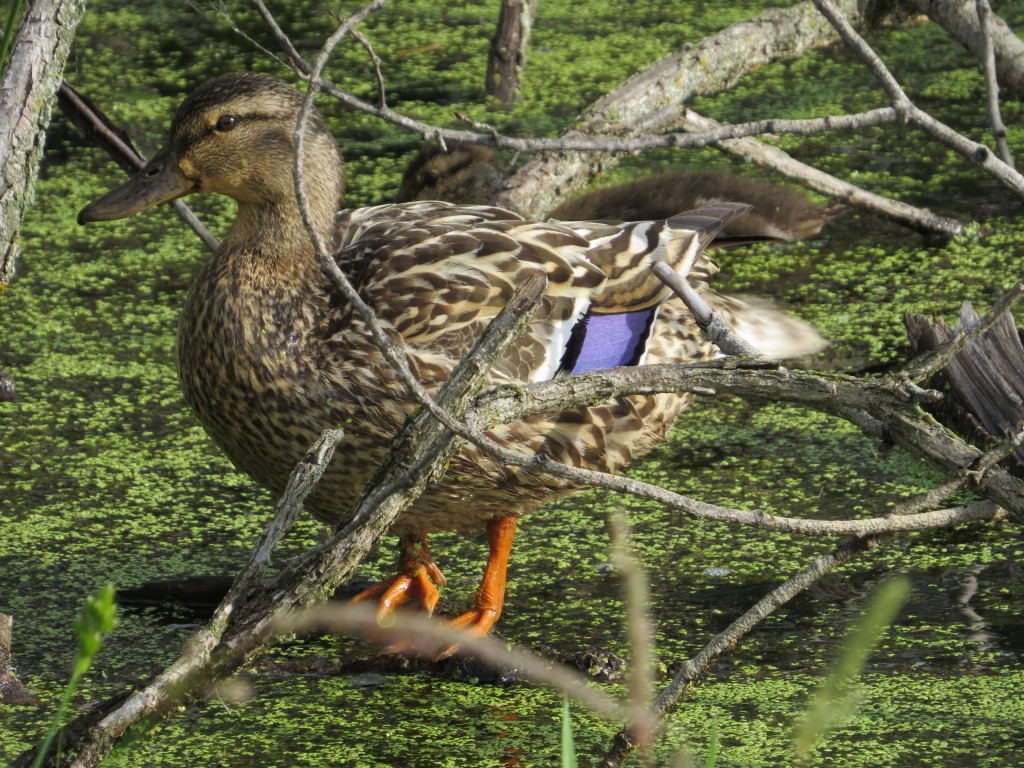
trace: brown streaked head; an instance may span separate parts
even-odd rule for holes
[[[179,107],[171,124],[168,144],[134,177],[83,209],[78,216],[79,224],[128,217],[157,204],[198,192],[220,193],[233,198],[242,206],[285,205],[295,207],[291,168],[294,161],[293,137],[303,96],[278,78],[251,73],[234,73],[213,78],[196,88]],[[323,207],[328,218],[336,211],[343,183],[340,156],[321,117],[315,111],[310,114],[305,141],[304,173],[314,207]]]

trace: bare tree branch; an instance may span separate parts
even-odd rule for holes
[[[893,107],[907,121],[916,125],[931,136],[982,168],[1019,195],[1024,195],[1024,177],[993,154],[988,148],[961,135],[914,105],[879,57],[855,30],[841,9],[831,0],[813,0],[816,6],[836,29],[846,44],[862,59],[890,97]]]
[[[3,171],[0,180],[0,292],[4,289],[14,274],[20,247],[19,233],[22,218],[31,201],[43,147],[45,131],[49,123],[53,101],[59,86],[75,30],[84,15],[84,0],[29,0],[14,38],[10,43],[9,59],[0,75],[0,167]]]
[[[759,165],[773,169],[831,198],[872,211],[919,231],[940,233],[946,236],[959,236],[965,233],[964,225],[958,220],[936,215],[930,211],[912,206],[904,202],[884,197],[843,181],[794,159],[780,149],[753,138],[739,138],[714,142],[716,146],[731,154],[752,160]],[[680,116],[680,123],[684,128],[705,132],[723,125],[699,115],[691,109],[685,109]],[[891,110],[893,121],[897,116],[896,110]]]
[[[976,5],[981,37],[983,42],[981,57],[984,66],[987,91],[986,104],[999,156],[1010,168],[1015,166],[1008,146],[1006,128],[1002,118],[999,103],[999,88],[994,46],[993,15],[988,0],[976,0]]]
[[[976,3],[969,0],[901,0],[904,5],[925,14],[982,61],[986,59],[985,48],[986,42]],[[1024,43],[1002,18],[989,11],[991,38],[999,80],[1018,98],[1024,98]]]
[[[807,50],[834,41],[835,33],[820,21],[817,12],[808,1],[783,9],[772,9],[667,56],[634,76],[588,108],[572,132],[562,138],[568,141],[586,135],[610,135],[622,138],[621,149],[613,145],[606,148],[608,152],[629,151],[626,139],[642,133],[653,134],[673,129],[674,112],[663,108],[683,104],[695,95],[730,88],[742,76],[772,61],[795,57]],[[612,156],[561,151],[556,154],[534,158],[512,178],[509,191],[498,203],[531,216],[538,216],[553,208],[559,198],[591,178],[599,168],[608,168],[618,161]],[[844,0],[843,6],[851,15],[857,12],[856,0]],[[715,136],[699,145],[752,133]],[[567,150],[584,148],[571,142],[560,149]],[[893,115],[878,113],[876,119],[890,121]],[[694,147],[699,144],[677,143],[670,146]]]
[[[762,353],[735,332],[696,292],[689,283],[664,262],[659,262],[651,270],[681,299],[693,315],[697,324],[712,340],[724,354],[731,355],[748,356],[758,358],[763,357]]]

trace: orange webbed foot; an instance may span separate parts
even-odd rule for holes
[[[385,579],[355,595],[350,602],[377,601],[377,621],[384,625],[389,623],[394,612],[399,606],[414,600],[428,615],[432,614],[440,596],[437,587],[446,584],[445,577],[430,555],[426,536],[418,537],[401,537],[400,542],[400,554],[397,576]]]
[[[501,615],[505,596],[507,567],[518,519],[514,516],[510,516],[488,523],[489,556],[482,581],[477,593],[474,608],[446,623],[446,628],[462,631],[473,637],[483,637],[488,634]],[[434,659],[440,661],[453,655],[459,648],[459,643],[448,646]]]
[[[377,621],[383,626],[391,625],[396,608],[413,600],[430,615],[440,597],[436,586],[445,584],[445,578],[430,556],[426,535],[420,536],[405,536],[401,538],[398,575],[373,585],[352,598],[351,602],[375,600],[377,604]],[[474,608],[447,622],[446,628],[459,631],[475,637],[486,636],[501,615],[505,595],[507,567],[517,523],[515,515],[492,521],[488,524],[489,555],[484,575],[477,593]],[[399,642],[382,648],[383,653],[422,653],[414,639],[404,642]],[[452,656],[459,649],[459,643],[453,643],[445,648],[434,658],[438,661]]]

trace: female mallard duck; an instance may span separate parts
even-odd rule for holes
[[[276,493],[283,490],[291,468],[325,428],[345,424],[345,461],[333,461],[307,502],[314,515],[333,525],[346,518],[397,430],[416,403],[374,344],[361,316],[335,291],[318,266],[292,190],[293,136],[302,95],[274,77],[233,73],[206,81],[185,100],[172,120],[169,143],[134,178],[81,211],[80,223],[116,219],[191,193],[221,193],[237,200],[237,219],[213,257],[202,268],[186,302],[178,329],[177,364],[184,395],[205,428],[238,468]],[[701,252],[717,231],[746,206],[723,205],[659,221],[618,225],[533,223],[498,208],[427,203],[376,206],[349,211],[335,224],[343,182],[341,159],[321,117],[314,115],[308,124],[303,161],[313,221],[320,236],[335,247],[337,262],[375,312],[386,333],[403,344],[413,371],[428,389],[435,392],[526,275],[544,272],[551,288],[528,332],[491,372],[491,383],[524,383],[608,366],[703,359],[716,354],[679,303],[673,301],[649,268],[663,259],[703,286],[715,269]],[[426,548],[430,531],[488,528],[491,552],[474,608],[453,622],[473,633],[486,634],[502,610],[506,566],[518,518],[546,501],[578,489],[561,480],[498,464],[469,444],[392,528],[400,541],[399,574],[360,595],[377,599],[381,618],[408,599],[431,611],[444,578]],[[582,467],[614,472],[660,441],[690,396],[624,397],[606,404],[537,416],[488,430],[490,437],[506,445]],[[779,315],[772,330],[785,337],[804,326]],[[787,352],[802,352],[810,337],[803,333],[796,342],[782,340]]]
[[[588,220],[655,220],[668,218],[682,211],[723,202],[748,203],[753,208],[737,216],[723,227],[720,235],[727,238],[748,237],[795,240],[817,236],[827,219],[845,209],[841,206],[827,207],[819,206],[797,191],[737,175],[714,171],[664,173],[589,192],[562,202],[549,213],[550,218],[563,221]],[[441,200],[462,204],[493,204],[504,187],[505,179],[496,164],[491,150],[480,145],[452,144],[446,151],[436,144],[424,145],[408,164],[399,189],[398,201]]]

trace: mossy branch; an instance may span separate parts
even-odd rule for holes
[[[117,741],[135,726],[148,727],[176,713],[179,702],[208,682],[226,678],[269,646],[285,631],[285,616],[321,604],[339,584],[348,579],[363,556],[381,538],[392,521],[415,500],[430,479],[438,474],[459,445],[452,441],[452,433],[425,408],[396,435],[386,460],[368,485],[348,524],[328,541],[292,561],[267,588],[255,582],[282,530],[287,528],[331,454],[336,435],[327,435],[305,458],[293,474],[274,519],[240,579],[208,625],[193,636],[180,658],[155,680],[122,701],[111,702],[72,723],[66,731],[64,750],[78,753],[70,765],[75,768],[99,765]],[[459,417],[497,358],[524,330],[546,288],[546,279],[538,274],[519,287],[512,301],[493,321],[471,354],[459,365],[437,397],[437,407]],[[25,753],[13,766],[27,766],[32,753]]]

